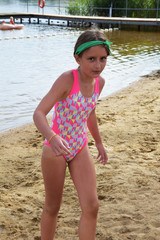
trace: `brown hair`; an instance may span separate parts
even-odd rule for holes
[[[81,34],[78,38],[74,48],[74,54],[75,56],[75,52],[78,47],[84,43],[91,41],[103,41],[105,42],[107,40],[104,34],[98,30],[97,29],[95,30],[87,30]],[[110,55],[110,53],[109,49],[107,45],[104,45],[105,50],[106,48],[107,54],[108,55]],[[80,56],[84,53],[82,52],[79,56]]]

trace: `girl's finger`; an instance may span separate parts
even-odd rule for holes
[[[99,153],[97,156],[97,159],[99,159],[100,155]]]
[[[60,154],[58,150],[54,148],[55,149],[52,149],[54,154],[57,156],[61,155]]]
[[[68,149],[70,148],[67,142],[63,139],[62,140],[62,141],[65,147]]]
[[[70,154],[70,153],[69,149],[65,146],[63,145],[61,148],[62,151],[66,153],[64,154]]]

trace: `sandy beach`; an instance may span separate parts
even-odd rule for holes
[[[137,82],[115,94],[99,101],[97,108],[97,116],[101,135],[109,157],[108,165],[104,166],[96,161],[97,152],[94,142],[89,133],[89,146],[93,156],[96,169],[98,194],[100,205],[96,237],[96,240],[160,240],[160,71],[157,72],[143,77]],[[41,240],[39,228],[44,199],[44,189],[40,163],[43,142],[43,138],[32,123],[7,132],[1,135],[0,140],[0,240]],[[77,195],[67,170],[64,192],[63,201],[58,220],[58,225],[55,239],[60,240],[78,240],[78,223],[80,216],[80,210]]]

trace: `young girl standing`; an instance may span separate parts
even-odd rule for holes
[[[41,101],[34,113],[34,122],[38,129],[46,139],[44,143],[42,158],[42,170],[45,188],[45,202],[41,220],[41,240],[53,240],[55,233],[57,221],[57,216],[61,205],[65,176],[66,167],[68,166],[72,179],[78,194],[81,209],[82,213],[79,225],[79,240],[94,240],[95,236],[98,208],[99,207],[96,186],[96,177],[94,165],[87,143],[87,125],[93,137],[98,151],[97,159],[104,165],[107,163],[107,154],[103,145],[101,139],[98,129],[97,121],[95,111],[96,103],[104,85],[105,81],[100,75],[106,65],[107,57],[110,53],[109,43],[101,32],[97,30],[87,30],[79,36],[74,49],[74,57],[79,66],[78,69],[68,71],[63,73],[54,83],[52,87],[45,97]],[[54,112],[51,127],[48,124],[46,116],[54,106]]]

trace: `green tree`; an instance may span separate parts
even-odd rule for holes
[[[109,16],[109,10],[112,4],[112,16],[115,17],[120,17],[124,16],[131,17],[151,17],[155,18],[156,16],[156,10],[148,10],[151,9],[156,9],[157,7],[158,0],[107,0],[74,0],[76,1],[71,0],[68,7],[68,11],[70,14],[79,15],[92,15],[105,16]]]
[[[74,15],[91,15],[89,14],[90,12],[89,13],[90,4],[91,0],[77,0],[75,1],[69,1],[68,6],[68,13]]]

